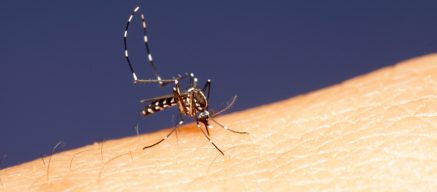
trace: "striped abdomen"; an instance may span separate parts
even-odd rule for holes
[[[148,105],[142,110],[142,114],[145,116],[155,113],[176,105],[177,103],[176,99],[173,98],[175,97],[167,97],[169,98],[164,98],[156,100],[152,102]]]

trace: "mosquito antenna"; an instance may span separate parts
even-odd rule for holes
[[[237,95],[236,95],[229,101],[231,102],[228,102],[227,106],[223,108],[219,111],[215,113],[212,115],[210,116],[214,116],[214,117],[219,115],[220,114],[225,112],[231,108],[235,103],[237,98]]]

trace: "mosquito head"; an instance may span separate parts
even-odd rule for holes
[[[197,114],[197,115],[196,119],[200,122],[204,123],[206,125],[208,124],[208,120],[210,116],[209,112],[206,110],[205,110],[201,112]]]

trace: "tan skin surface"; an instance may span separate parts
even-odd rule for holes
[[[181,127],[179,131],[178,140],[173,136],[159,145],[144,151],[141,148],[160,139],[168,133],[169,129],[149,134],[99,143],[54,155],[51,159],[48,157],[5,169],[0,171],[0,191],[150,191],[162,190],[167,191],[196,190],[207,189],[211,191],[307,191],[311,190],[382,191],[431,191],[437,189],[437,55],[430,55],[403,62],[393,67],[385,68],[331,87],[289,99],[220,117],[218,121],[236,130],[248,131],[251,135],[242,135],[231,133],[216,126],[211,131],[212,139],[225,152],[224,157],[207,141],[197,127],[192,124]],[[290,84],[289,90],[296,85]]]

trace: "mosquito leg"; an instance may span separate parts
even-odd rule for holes
[[[154,79],[135,79],[134,82],[135,84],[139,84],[154,83],[160,83],[165,84],[172,83],[177,79],[163,79],[165,80],[161,79],[160,80]]]
[[[208,136],[210,136],[209,128],[210,126],[208,121],[204,122],[204,121],[201,122],[205,125],[205,129]],[[196,122],[199,127],[199,121],[197,120]]]
[[[207,94],[207,101],[209,102],[210,95],[211,85],[211,81],[209,78],[202,89],[203,92]]]
[[[202,132],[204,135],[213,146],[224,156],[224,154],[222,150],[218,148],[210,138],[205,132],[205,131],[202,130],[204,129],[201,129],[200,124],[197,124],[197,126]]]
[[[210,116],[209,120],[210,119],[224,129],[235,133],[242,134],[249,134],[249,132],[246,132],[238,131],[228,128],[228,127],[221,124],[212,118]]]
[[[197,85],[197,79],[194,75],[194,73],[190,73],[189,76],[189,82],[190,88],[195,88]]]
[[[192,73],[191,72],[189,80],[189,84],[192,88],[193,86],[193,85],[194,81],[193,83],[194,78],[194,74]]]
[[[143,30],[144,37],[143,38],[146,49],[147,59],[148,63],[152,66],[154,72],[157,79],[158,80],[162,80],[159,74],[156,66],[152,57],[151,51],[149,46],[147,32],[147,27],[146,22],[144,16],[144,14],[141,14],[141,19]],[[160,82],[161,87],[163,83],[162,81],[161,81]]]
[[[179,126],[183,124],[184,122],[184,121],[183,117],[181,113],[178,113],[177,115],[177,119],[178,119],[176,124],[175,122],[175,126]],[[176,135],[178,141],[178,130],[176,130]]]
[[[188,97],[190,102],[191,102],[190,104],[190,108],[189,110],[190,116],[194,116],[196,113],[195,109],[194,92],[190,92],[192,93],[189,93]]]
[[[143,39],[145,44],[148,64],[149,63],[151,65],[156,77],[157,82],[161,85],[162,85],[161,77],[159,76],[156,65],[154,63],[150,50],[148,42],[147,30],[147,26],[143,14],[141,14],[141,19],[143,30],[144,35]],[[139,10],[139,6],[137,6],[133,11],[130,16],[126,25],[124,33],[124,49],[125,47],[124,53],[126,60],[128,64],[134,80],[135,81],[139,80],[134,70],[131,62],[128,55],[127,42],[127,38],[129,26],[134,16]]]
[[[147,146],[146,146],[142,149],[144,150],[146,149],[154,146],[157,145],[170,137],[172,133],[176,131],[176,135],[177,133],[177,128],[184,123],[184,120],[181,114],[178,114],[178,121],[175,125],[173,129],[172,129],[170,133],[169,133],[163,138],[157,142],[151,145]]]
[[[176,126],[179,126],[183,124],[185,120],[184,119],[182,115],[182,114],[179,113],[177,116],[178,116],[178,123],[177,121]]]
[[[159,144],[170,137],[173,132],[179,127],[175,126],[171,131],[172,132],[170,132],[163,138],[157,142],[151,145],[150,145],[143,147],[143,151],[144,150],[148,148],[150,148]]]
[[[135,83],[159,83],[162,87],[164,83],[174,82],[174,79],[170,80],[162,80],[159,74],[156,66],[153,59],[149,45],[149,42],[147,34],[147,27],[146,22],[144,16],[144,14],[141,14],[141,21],[144,35],[143,38],[146,49],[147,61],[151,66],[153,70],[156,77],[156,79],[146,80],[142,79],[138,79],[138,77],[135,72],[132,64],[129,58],[129,56],[127,46],[127,38],[129,26],[133,19],[133,18],[140,8],[139,6],[136,6],[130,15],[128,19],[128,21],[126,25],[123,38],[124,42],[124,55],[127,62]]]
[[[219,111],[212,114],[211,116],[214,117],[220,115],[222,113],[223,113],[231,108],[234,104],[237,98],[236,94],[230,101],[231,102],[228,102],[227,106],[223,108]]]
[[[177,77],[173,77],[172,79],[140,79],[134,80],[134,83],[137,84],[156,83],[160,83],[161,87],[162,87],[175,82],[175,80],[179,80],[178,81],[192,76],[193,73],[186,73],[183,75],[178,75]]]
[[[162,82],[162,86],[165,86],[171,83],[175,83],[174,82],[174,80],[178,80],[179,81],[186,78],[191,77],[195,74],[192,73],[186,73],[182,75],[179,74],[177,77],[173,77],[172,79],[173,81],[170,81],[162,80],[163,84]]]
[[[187,114],[188,113],[187,108],[184,101],[182,96],[181,95],[180,90],[179,83],[176,79],[175,83],[175,87],[173,89],[173,98],[177,100],[177,104],[179,109],[179,112],[183,114]]]
[[[136,81],[138,79],[136,74],[131,63],[128,55],[127,44],[127,35],[129,26],[132,20],[134,15],[139,9],[139,7],[136,7],[131,14],[126,25],[124,33],[124,54],[130,70],[132,74],[134,81]]]

